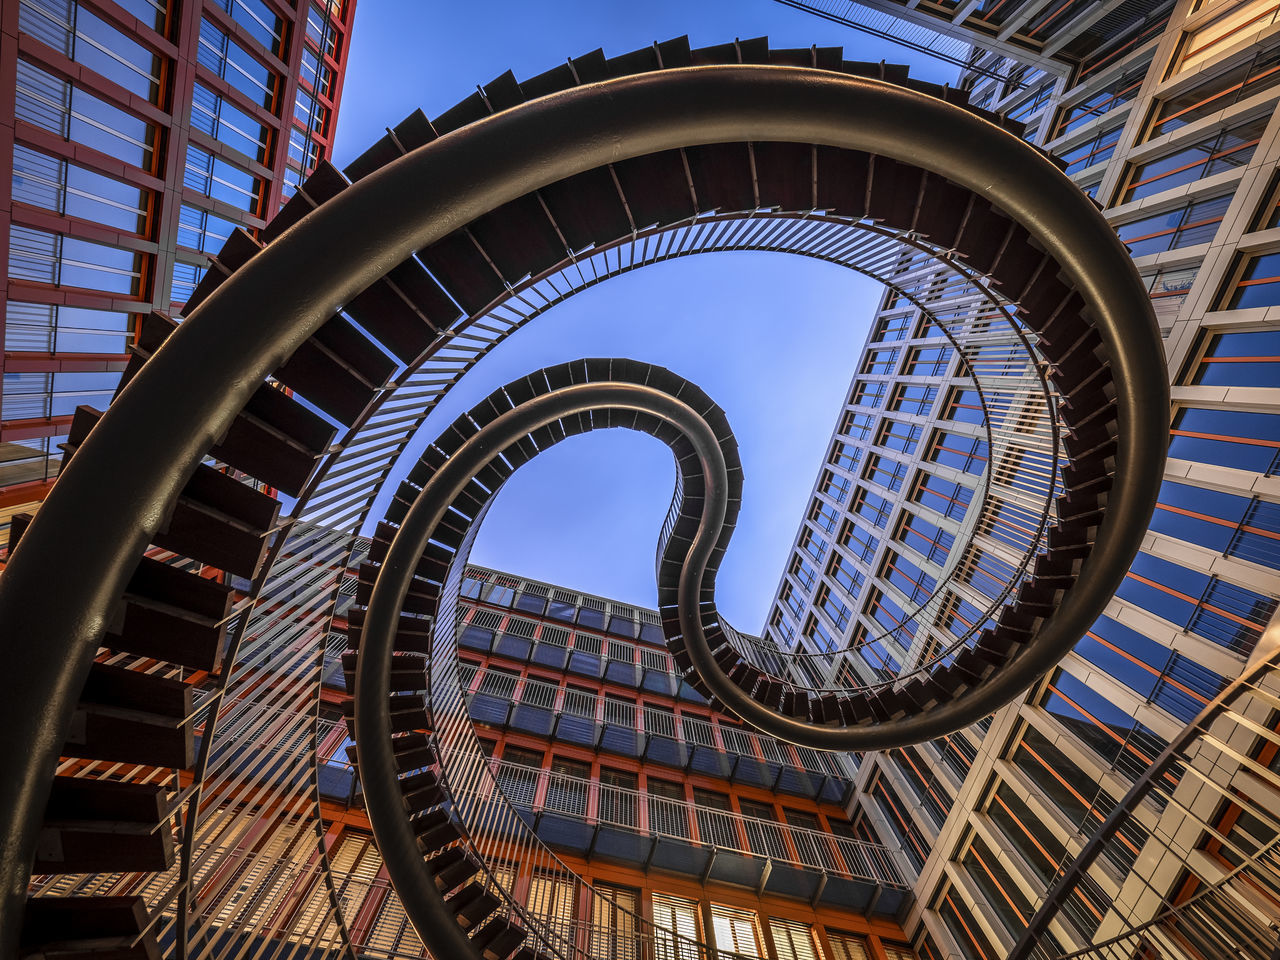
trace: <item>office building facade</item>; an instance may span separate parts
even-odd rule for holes
[[[1189,424],[1170,468],[1195,490],[1247,498],[1237,520],[1169,502],[1178,521],[1233,529],[1221,553],[1194,569],[1176,558],[1190,536],[1154,530],[1146,556],[1157,562],[1124,587],[1109,620],[1131,632],[1083,647],[1028,700],[952,737],[875,756],[832,759],[755,736],[687,692],[646,632],[653,614],[479,569],[464,586],[461,672],[491,769],[524,823],[578,872],[609,890],[616,912],[597,915],[598,901],[511,861],[489,861],[492,881],[584,953],[606,953],[619,939],[647,957],[681,956],[679,936],[753,956],[892,957],[1001,957],[1098,823],[1188,717],[1242,667],[1270,615],[1266,474],[1251,457],[1275,445],[1266,435],[1200,431]],[[491,345],[563,296],[559,245],[585,250],[560,234],[535,270],[489,221],[419,255],[394,280],[400,296],[425,262],[451,293],[416,301],[423,341],[401,345],[410,358],[442,330],[456,354],[417,368],[403,403],[388,404],[313,497],[312,511],[278,535],[270,578],[258,578],[276,514],[261,519],[258,542],[208,567],[235,572],[229,581],[264,600],[253,609],[231,593],[213,651],[228,658],[195,675],[164,666],[193,699],[175,708],[190,740],[164,777],[130,768],[135,785],[162,782],[167,803],[150,835],[177,838],[183,856],[133,874],[71,870],[51,871],[40,879],[35,914],[60,894],[141,895],[147,908],[139,941],[177,953],[283,955],[345,950],[390,956],[421,953],[366,830],[345,755],[340,640],[321,650],[334,600],[360,590],[344,580],[350,537],[372,505],[354,483],[381,472],[384,437],[418,425],[406,409],[433,401]],[[808,656],[807,682],[859,684],[898,673],[938,651],[933,631],[968,629],[1010,571],[1005,547],[1020,548],[1038,487],[1019,486],[1028,469],[984,443],[951,342],[934,334],[921,307],[886,300],[838,432],[851,442],[823,468],[813,506],[766,636]],[[1089,876],[1075,913],[1054,919],[1038,946],[1058,952],[1154,914],[1176,884],[1191,892],[1259,835],[1256,798],[1201,815],[1222,825],[1220,842],[1147,867],[1163,817],[1184,834],[1181,806],[1144,804]],[[681,205],[646,207],[659,162],[649,158],[604,183],[624,240],[573,260],[569,291],[645,262],[712,249],[815,249],[850,225],[782,217],[742,240],[731,218],[690,227],[705,212],[685,201],[697,164],[673,169]],[[1208,173],[1232,185],[1234,205],[1269,174],[1262,154],[1231,148],[1231,108],[1186,126]],[[519,99],[506,76],[432,124],[414,116],[346,171],[355,181],[401,150]],[[376,353],[368,368],[347,371],[330,419],[358,431],[370,400],[397,371]],[[1188,169],[1151,147],[1153,167],[1121,189],[1102,160],[1078,171],[1099,198]],[[1267,406],[1266,383],[1193,383],[1223,392],[1180,395],[1211,412],[1241,402]],[[1068,90],[1064,78],[1025,118],[1085,102],[1114,79],[1106,67]],[[904,256],[895,288],[936,317],[929,266]],[[593,54],[522,92],[629,70]],[[575,224],[550,190],[551,201],[507,212],[521,225],[549,218],[547,234]],[[1179,308],[1166,340],[1185,363],[1205,321]],[[62,777],[112,781],[120,767],[77,755],[63,761]],[[745,194],[789,183],[744,148]],[[766,44],[750,41],[697,52],[708,63],[770,57]],[[1186,24],[1219,22],[1213,7],[1132,51],[1134,59],[1176,45]],[[1175,566],[1205,577],[1198,589],[1177,590],[1182,624],[1148,599],[1184,584]],[[1225,258],[1266,251],[1266,228],[1239,227]],[[1257,376],[1266,354],[1223,354],[1225,376]],[[312,182],[316,203],[347,189],[345,178],[322,166]],[[103,665],[158,676],[143,654],[106,653]],[[838,52],[779,51],[777,62],[841,62]],[[1106,658],[1121,653],[1153,679],[1143,703],[1136,675]],[[1169,241],[1178,254],[1153,262],[1173,270],[1205,251]],[[987,103],[1000,106],[1041,78],[1026,73]],[[993,525],[965,529],[979,487]],[[1243,458],[1206,479],[1207,450]],[[1220,61],[1186,61],[1208,90]],[[1261,88],[1257,99],[1235,100],[1254,119],[1273,106]],[[647,940],[627,932],[632,902],[651,930]],[[1129,112],[1107,115],[1108,96],[1087,108],[1103,126]],[[451,321],[462,315],[486,320],[460,339]],[[1154,293],[1179,293],[1173,273],[1152,279]],[[676,42],[637,58],[691,55]],[[1235,287],[1265,292],[1267,277],[1252,273]],[[1247,759],[1267,771],[1276,758],[1245,747]],[[1190,244],[1198,219],[1172,231]],[[1221,332],[1243,322],[1235,302]],[[790,210],[817,203],[807,188]],[[1091,132],[1072,127],[1059,147]],[[69,838],[84,827],[54,823]],[[184,543],[190,557],[209,545]]]
[[[1070,656],[1021,700],[973,727],[929,743],[866,755],[860,764],[855,818],[898,840],[917,872],[917,907],[908,923],[925,957],[985,960],[1006,955],[1069,860],[1164,748],[1225,685],[1241,676],[1274,624],[1280,585],[1280,489],[1275,479],[1280,438],[1280,282],[1276,279],[1280,133],[1280,36],[1272,4],[1224,1],[1219,3],[867,5],[974,43],[962,82],[976,102],[1027,124],[1025,137],[1061,158],[1067,172],[1101,207],[1131,251],[1162,330],[1173,399],[1169,455],[1161,498],[1144,545],[1115,599]],[[974,626],[998,595],[1039,520],[1035,468],[990,444],[988,418],[968,366],[975,351],[956,348],[931,321],[966,308],[936,292],[942,281],[926,271],[913,278],[914,303],[891,291],[882,300],[778,590],[765,635],[787,649],[846,652],[819,662],[858,681],[910,670],[929,636],[944,644]],[[1195,806],[1191,783],[1138,806],[1120,843],[1092,867],[1087,897],[1059,916],[1050,933],[1065,950],[1103,939],[1213,885],[1275,834],[1221,792]],[[1265,714],[1256,743],[1244,741],[1238,764],[1271,763]],[[994,519],[971,531],[976,512],[995,501]],[[1233,763],[1213,754],[1221,768],[1209,777],[1230,779]],[[1007,408],[995,410],[1005,429],[1019,429]],[[1169,856],[1163,838],[1175,837],[1185,857]],[[841,5],[798,4],[830,13]]]
[[[237,227],[255,232],[271,219],[322,159],[330,156],[355,10],[354,0],[287,3],[276,0],[103,0],[16,0],[4,4],[0,35],[0,149],[12,163],[12,176],[0,184],[0,261],[6,265],[0,320],[4,341],[0,410],[0,528],[7,528],[11,515],[32,511],[57,476],[74,408],[106,405],[124,369],[140,318],[154,310],[177,315],[222,245]]]

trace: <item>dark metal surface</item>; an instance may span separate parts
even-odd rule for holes
[[[440,956],[469,956],[474,951],[425,869],[402,799],[391,738],[389,678],[399,617],[416,570],[429,542],[451,504],[480,470],[508,446],[535,430],[576,413],[609,409],[655,414],[678,429],[694,444],[708,482],[703,529],[717,533],[725,510],[725,463],[713,431],[695,411],[663,391],[630,383],[606,382],[577,384],[536,397],[496,419],[466,441],[430,479],[405,516],[383,562],[369,603],[361,636],[355,691],[355,724],[360,773],[368,817],[394,887],[428,948]]]
[[[1065,609],[1042,634],[1037,656],[1023,656],[986,688],[938,709],[924,722],[904,721],[894,742],[922,739],[977,718],[1023,689],[1062,655],[1095,617],[1126,570],[1153,506],[1164,452],[1162,428],[1167,415],[1168,391],[1150,308],[1122,245],[1075,186],[1026,143],[951,105],[890,84],[808,69],[770,66],[708,66],[651,73],[585,86],[508,110],[447,135],[354,184],[260,252],[196,309],[122,393],[78,450],[0,577],[0,623],[15,654],[0,717],[8,735],[0,749],[0,808],[9,826],[0,855],[0,953],[14,951],[37,831],[62,739],[100,637],[128,577],[194,468],[262,381],[338,308],[407,256],[496,207],[554,181],[617,160],[686,145],[749,140],[795,141],[864,150],[936,171],[985,197],[1027,228],[1084,296],[1111,356],[1117,383],[1121,431],[1117,478],[1095,549]],[[707,678],[733,708],[756,714],[724,675],[708,670]],[[820,745],[865,748],[865,736],[830,744],[818,729]],[[766,727],[793,733],[788,722],[763,716]]]

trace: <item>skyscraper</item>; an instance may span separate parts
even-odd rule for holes
[[[4,333],[0,411],[0,530],[15,513],[32,512],[58,473],[72,413],[78,404],[101,405],[109,399],[127,361],[140,315],[179,312],[219,248],[237,226],[255,231],[271,219],[318,163],[330,154],[355,8],[355,0],[324,0],[291,4],[266,0],[128,0],[98,4],[73,0],[17,0],[5,3],[0,31],[0,149],[12,163],[13,176],[0,183],[0,260],[6,264],[0,326]]]
[[[1144,547],[1113,603],[1057,671],[979,726],[929,743],[868,755],[859,769],[859,813],[883,835],[897,837],[919,872],[917,914],[926,957],[994,958],[1014,943],[1061,867],[1184,724],[1245,668],[1265,631],[1273,629],[1280,586],[1280,491],[1273,480],[1280,443],[1276,254],[1280,34],[1271,4],[1229,1],[1203,4],[970,4],[959,10],[891,3],[867,5],[971,41],[970,68],[959,79],[976,102],[1026,124],[1026,137],[1062,159],[1067,173],[1098,203],[1129,248],[1152,298],[1164,339],[1174,402],[1166,483]],[[968,366],[978,351],[954,348],[931,319],[967,309],[941,291],[941,277],[924,271],[911,278],[914,302],[895,290],[884,294],[771,610],[767,635],[788,649],[850,649],[829,668],[863,678],[909,670],[925,636],[945,642],[968,628],[997,592],[1038,521],[1036,467],[989,442],[988,421],[1011,411],[985,410]],[[1154,916],[1157,899],[1136,897],[1134,873],[1172,901],[1219,879],[1232,860],[1206,825],[1227,834],[1225,845],[1265,843],[1272,827],[1248,827],[1239,807],[1222,798],[1192,814],[1148,801],[1133,817],[1125,850],[1093,866],[1094,899],[1055,932],[1065,947]],[[1187,862],[1152,857],[1147,834],[1193,833]],[[793,5],[864,18],[854,4]],[[985,527],[966,537],[981,506]]]

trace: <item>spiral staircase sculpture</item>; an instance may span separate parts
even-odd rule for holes
[[[340,174],[322,165],[257,240],[240,231],[226,243],[178,323],[155,314],[142,325],[133,360],[107,413],[77,410],[63,476],[33,521],[15,524],[10,562],[0,582],[0,624],[35,652],[16,664],[16,696],[0,703],[9,736],[0,748],[0,803],[12,827],[1,856],[0,951],[88,953],[109,944],[122,956],[154,955],[156,916],[178,904],[173,937],[186,944],[196,881],[189,862],[218,714],[208,706],[197,751],[192,688],[155,663],[217,674],[216,708],[244,637],[288,638],[302,648],[330,616],[336,585],[320,576],[292,593],[303,574],[342,568],[331,532],[359,531],[408,438],[452,384],[505,336],[571,293],[646,262],[715,249],[771,249],[821,257],[867,273],[928,308],[911,281],[921,262],[945,265],[951,288],[973,292],[972,313],[933,321],[970,354],[975,384],[1018,383],[1004,396],[985,391],[984,407],[1030,418],[1043,496],[1056,500],[985,628],[916,663],[901,677],[845,687],[819,687],[790,665],[803,657],[752,647],[714,612],[714,574],[730,533],[741,481],[724,415],[676,375],[624,361],[582,361],[507,386],[455,424],[408,474],[363,569],[348,665],[356,676],[352,717],[369,813],[399,893],[428,948],[440,956],[569,957],[592,949],[546,929],[513,896],[485,845],[492,834],[559,868],[498,792],[476,799],[483,772],[451,665],[457,581],[485,503],[511,468],[572,431],[624,423],[671,442],[681,478],[660,546],[658,584],[668,645],[690,682],[763,731],[815,748],[864,749],[918,741],[972,722],[1013,698],[1062,657],[1104,606],[1137,550],[1160,480],[1168,394],[1151,307],[1123,248],[1091,202],[1045,157],[955,91],[909,80],[904,69],[845,61],[839,49],[771,50],[763,39],[695,50],[677,39],[607,61],[599,51],[520,84],[508,73],[432,123],[415,113]],[[31,874],[170,870],[175,860],[169,822],[184,814],[181,871],[150,898],[26,896]],[[133,764],[134,778],[57,775],[59,757]],[[167,787],[145,770],[186,771]],[[271,488],[298,500],[288,518]]]

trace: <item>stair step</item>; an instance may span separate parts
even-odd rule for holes
[[[465,930],[479,926],[499,905],[499,901],[478,882],[472,882],[453,895],[446,903],[454,914],[460,926]]]
[[[44,874],[129,871],[156,872],[168,869],[174,863],[174,846],[166,810],[166,791],[159,785],[65,777],[57,777],[54,781],[38,843],[33,873]]]
[[[160,960],[161,952],[152,932],[143,933],[148,921],[145,903],[141,897],[43,896],[28,898],[23,920],[19,956],[40,956],[65,960]]]
[[[192,711],[192,688],[178,681],[95,662],[74,714],[70,732],[62,750],[64,756],[138,763],[152,766],[190,769],[194,762],[194,739],[190,724],[186,719]]]

